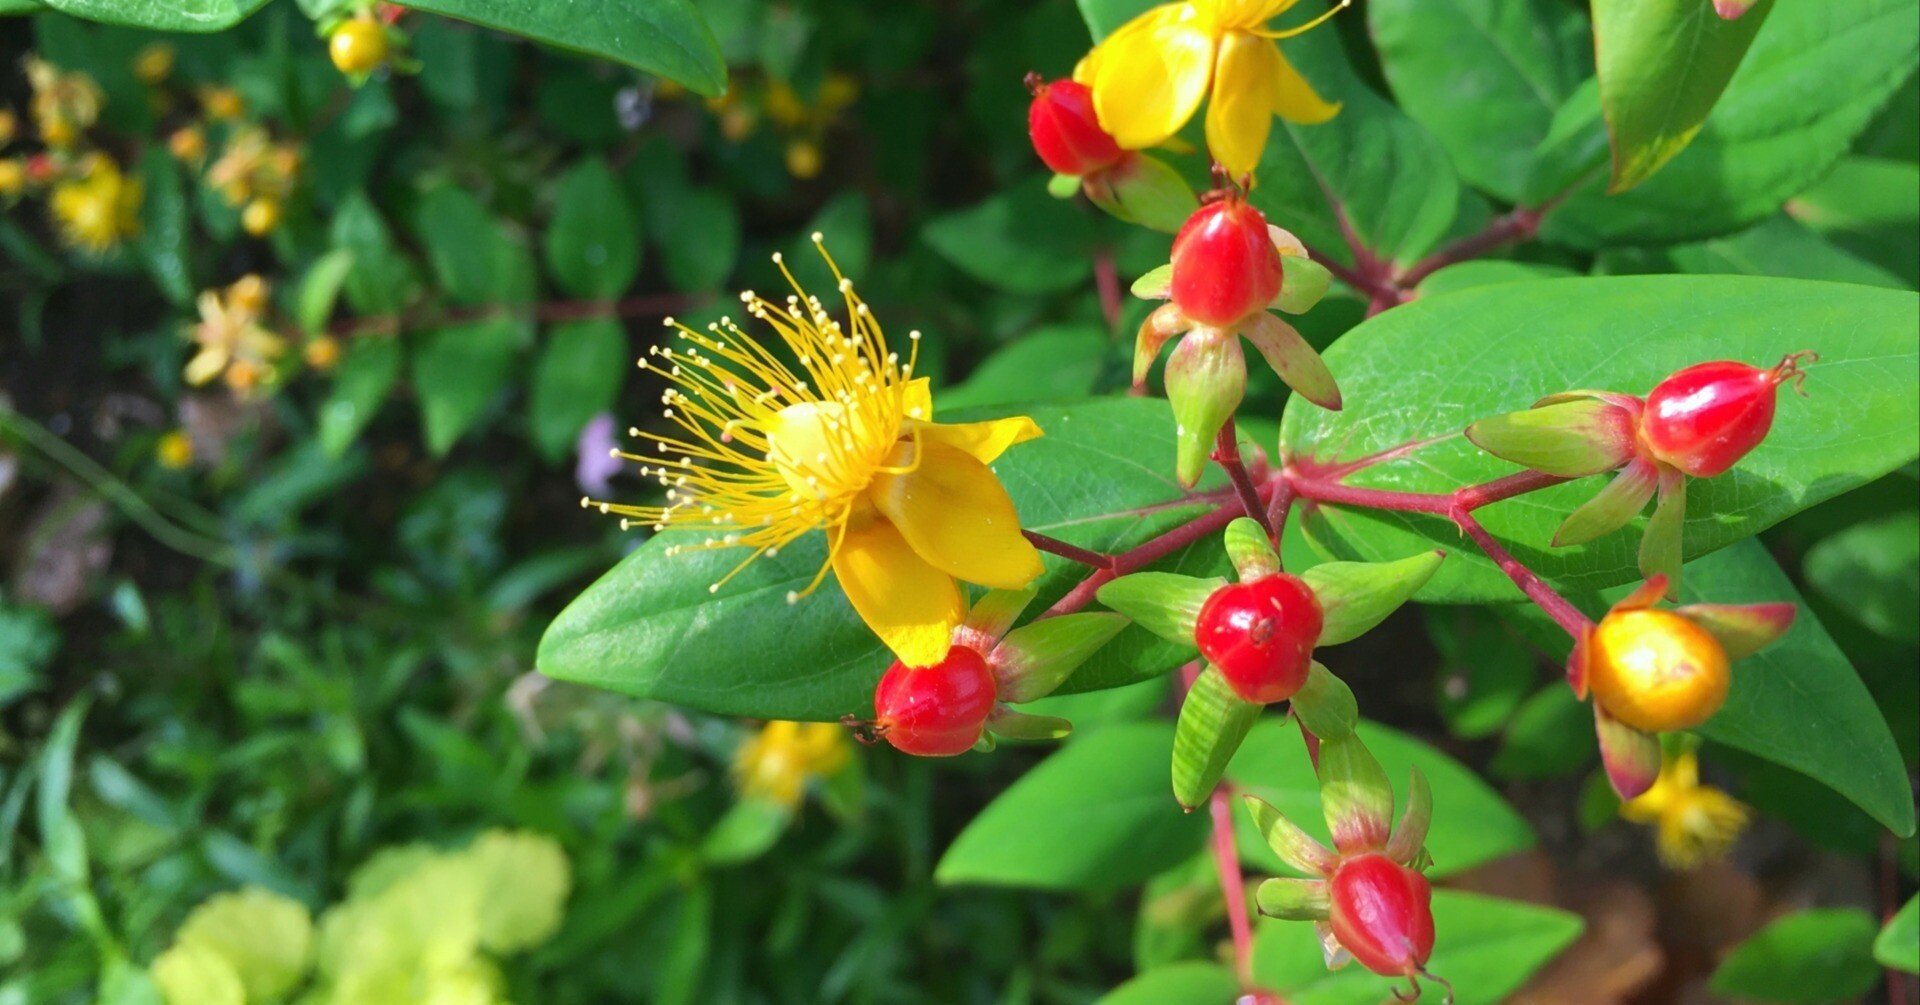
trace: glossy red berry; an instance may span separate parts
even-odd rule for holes
[[[1030,73],[1027,82],[1034,95],[1029,108],[1029,130],[1034,149],[1049,168],[1060,174],[1083,176],[1111,166],[1126,154],[1098,123],[1090,89],[1070,79],[1049,83]]]
[[[1434,935],[1430,885],[1423,875],[1376,852],[1345,859],[1336,869],[1330,885],[1330,923],[1337,941],[1363,966],[1374,973],[1389,976],[1411,976],[1423,969],[1433,949]]]
[[[1171,299],[1190,320],[1218,327],[1230,326],[1263,309],[1281,291],[1284,265],[1269,233],[1265,215],[1235,194],[1203,205],[1185,223],[1174,239],[1172,250]]]
[[[1760,443],[1770,430],[1776,407],[1776,387],[1785,380],[1803,376],[1799,365],[1812,354],[1793,354],[1769,370],[1734,361],[1711,361],[1684,368],[1663,380],[1648,394],[1641,420],[1641,440],[1656,458],[1694,477],[1710,477],[1723,473]]]
[[[940,663],[926,667],[908,667],[896,661],[884,674],[875,691],[876,729],[895,749],[919,756],[953,756],[969,750],[979,740],[985,723],[996,703],[997,685],[984,657],[971,648],[954,645]]]
[[[1203,656],[1218,668],[1237,694],[1249,702],[1270,703],[1290,698],[1305,683],[1311,664],[1311,654],[1323,628],[1323,611],[1311,589],[1301,579],[1281,572],[1248,582],[1228,585],[1214,592],[1203,604],[1196,623],[1195,639]]]

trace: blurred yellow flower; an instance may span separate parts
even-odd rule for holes
[[[207,181],[231,205],[248,207],[256,216],[247,226],[248,232],[258,236],[265,233],[278,223],[278,205],[292,192],[301,161],[299,150],[290,143],[275,143],[263,127],[251,126],[236,130],[228,140],[219,157],[208,169]],[[251,210],[251,205],[264,200],[276,203],[271,209]]]
[[[816,143],[803,139],[797,139],[788,144],[785,154],[785,164],[790,174],[797,179],[808,180],[817,177],[823,166],[823,160],[820,148]]]
[[[110,158],[99,153],[86,157],[74,176],[54,187],[50,199],[50,207],[62,239],[69,246],[95,254],[108,251],[139,231],[138,213],[143,197],[143,188],[137,180],[127,178]]]
[[[215,120],[229,120],[238,118],[245,113],[245,100],[236,89],[229,87],[204,87],[199,93],[203,109],[209,117]]]
[[[809,781],[835,774],[849,763],[852,755],[846,729],[836,724],[771,721],[737,750],[733,766],[736,783],[743,794],[772,801],[790,807],[797,806]]]
[[[0,198],[9,198],[18,194],[24,189],[26,181],[26,171],[24,165],[17,159],[0,159]]]
[[[1646,792],[1622,804],[1621,816],[1632,822],[1653,826],[1656,830],[1656,849],[1662,862],[1673,869],[1690,869],[1724,855],[1749,823],[1750,810],[1718,788],[1699,784],[1697,755],[1689,750],[1666,758],[1657,780]]]
[[[695,533],[701,539],[667,551],[744,546],[752,553],[709,588],[713,591],[760,555],[772,554],[816,529],[827,532],[827,556],[806,588],[788,594],[790,603],[813,591],[832,570],[859,617],[909,666],[928,666],[943,657],[965,610],[960,580],[1006,589],[1023,589],[1043,571],[1039,553],[1022,535],[1013,503],[988,465],[1009,447],[1042,434],[1028,417],[952,425],[935,423],[929,381],[913,377],[919,332],[906,361],[890,349],[880,325],[822,247],[821,252],[837,280],[849,320],[844,324],[798,285],[778,255],[774,259],[795,291],[781,306],[744,292],[745,311],[774,330],[798,369],[726,318],[702,332],[675,324],[684,348],[653,348],[654,361],[640,364],[671,381],[662,398],[666,417],[681,433],[630,432],[653,445],[652,455],[621,453],[667,489],[664,507],[582,502],[656,529]]]
[[[1211,95],[1204,127],[1211,157],[1236,177],[1250,173],[1259,161],[1276,114],[1296,123],[1317,124],[1337,114],[1340,105],[1325,101],[1282,55],[1277,40],[1304,33],[1348,5],[1346,0],[1300,27],[1279,31],[1266,29],[1266,22],[1290,9],[1298,0],[1195,0],[1156,6],[1123,25],[1095,47],[1075,68],[1074,79],[1092,89],[1098,119],[1124,149],[1139,149],[1163,143],[1175,135]]]
[[[227,385],[244,398],[266,378],[285,351],[285,341],[260,323],[266,307],[268,288],[259,275],[247,275],[223,291],[206,289],[198,298],[199,321],[188,329],[188,337],[200,347],[185,367],[184,376],[189,383],[199,387],[224,374]]]
[[[247,203],[243,210],[241,219],[243,228],[250,236],[261,237],[273,231],[279,224],[282,218],[282,209],[278,200],[268,197],[254,198]]]
[[[15,113],[10,109],[0,108],[0,148],[3,148],[14,140],[18,133],[18,119]]]
[[[97,120],[104,102],[104,93],[91,76],[80,72],[65,72],[39,57],[29,55],[23,64],[32,92],[30,108],[42,140],[47,146],[58,149],[70,146],[78,140],[80,132],[92,126]]]
[[[156,458],[161,466],[171,470],[180,470],[186,468],[192,461],[194,454],[193,446],[190,438],[183,430],[175,429],[167,432],[159,440],[155,448]]]
[[[168,136],[168,150],[177,159],[188,165],[197,167],[205,157],[207,150],[205,132],[197,126],[184,126]]]
[[[324,372],[330,370],[339,363],[342,351],[339,340],[325,335],[309,339],[303,350],[303,359],[313,369]]]
[[[141,49],[134,58],[133,71],[137,79],[150,86],[157,85],[165,81],[172,71],[175,59],[175,52],[172,46],[165,43],[153,43]]]

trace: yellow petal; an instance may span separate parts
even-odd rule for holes
[[[225,349],[213,346],[205,346],[187,364],[184,375],[189,384],[196,386],[204,385],[216,377],[227,366],[229,355]]]
[[[1190,119],[1205,96],[1212,69],[1216,40],[1200,28],[1193,8],[1186,4],[1160,6],[1123,27],[1101,45],[1092,87],[1097,117],[1120,146],[1130,149],[1148,148],[1171,137]]]
[[[930,389],[930,378],[911,379],[904,386],[901,412],[906,418],[930,422],[934,413],[932,396]]]
[[[986,465],[956,447],[921,438],[919,464],[905,474],[877,476],[869,491],[875,505],[897,528],[916,553],[938,569],[966,581],[1000,589],[1023,589],[1044,570],[1038,551],[1021,535],[1016,511],[1004,488]],[[893,458],[911,461],[913,445],[905,443]]]
[[[1206,122],[1206,139],[1211,154],[1233,177],[1248,174],[1258,164],[1270,133],[1276,100],[1279,69],[1285,65],[1274,42],[1245,32],[1230,32],[1221,41]]]
[[[1042,430],[1029,417],[1021,416],[979,422],[954,424],[924,423],[918,427],[922,440],[957,448],[984,464],[990,464],[1009,447],[1042,436]]]
[[[1340,102],[1326,102],[1276,48],[1276,81],[1274,93],[1273,111],[1287,121],[1307,125],[1323,123],[1338,113],[1341,107]]]
[[[898,530],[885,519],[871,518],[858,528],[849,524],[832,560],[835,576],[858,615],[905,665],[924,666],[939,662],[950,648],[951,632],[965,616],[964,598],[952,577],[928,564],[910,546]]]
[[[1261,27],[1267,21],[1290,8],[1298,0],[1193,0],[1194,6],[1201,11],[1203,19],[1224,29],[1249,29]]]

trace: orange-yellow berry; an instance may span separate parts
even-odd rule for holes
[[[1596,701],[1617,720],[1640,731],[1657,733],[1695,728],[1709,719],[1724,703],[1730,686],[1730,667],[1725,651],[1716,638],[1690,619],[1671,610],[1635,609],[1611,612],[1596,627],[1588,642],[1588,683]]]
[[[328,43],[329,54],[335,66],[343,73],[356,76],[370,73],[385,63],[390,53],[389,41],[383,27],[371,19],[353,19],[341,23],[330,35]]]

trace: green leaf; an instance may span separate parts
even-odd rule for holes
[[[794,815],[790,807],[769,799],[742,798],[731,806],[707,831],[699,847],[700,858],[709,864],[725,866],[749,862],[759,857],[774,845],[785,832]]]
[[[193,909],[175,934],[176,945],[194,946],[217,954],[226,961],[245,988],[248,1000],[261,1001],[277,998],[292,988],[306,973],[312,958],[314,930],[307,908],[298,902],[256,886],[216,896]]]
[[[726,73],[716,41],[693,3],[688,0],[574,0],[558,5],[542,0],[407,0],[404,6],[440,14],[529,38],[557,47],[609,59],[682,84],[704,95],[717,96],[726,88]]]
[[[1877,927],[1872,917],[1859,909],[1815,909],[1797,912],[1774,921],[1733,949],[1713,973],[1709,987],[1718,994],[1759,1001],[1791,1003],[1822,1003],[1850,999],[1868,992],[1878,981],[1881,974],[1872,954]]]
[[[1018,340],[991,353],[972,370],[965,381],[941,395],[940,402],[945,407],[964,408],[1046,401],[1069,401],[1085,397],[1094,390],[1111,345],[1096,326],[1065,328],[1044,328],[1021,336]]]
[[[316,335],[324,333],[343,286],[352,269],[353,257],[351,250],[338,248],[318,258],[307,270],[300,280],[296,297],[296,319],[302,330]]]
[[[1208,829],[1205,814],[1184,814],[1166,793],[1161,773],[1171,754],[1174,728],[1163,721],[1108,726],[1079,735],[1008,788],[974,818],[942,856],[934,875],[941,885],[980,884],[1059,890],[1114,890],[1137,884],[1199,851]]]
[[[520,349],[531,336],[528,324],[507,316],[445,326],[422,334],[417,340],[412,361],[414,383],[419,395],[427,445],[436,456],[444,454],[478,421],[488,405],[512,376]]]
[[[1584,926],[1578,915],[1545,907],[1445,889],[1434,890],[1433,911],[1437,939],[1427,970],[1446,978],[1454,985],[1456,1005],[1497,1005],[1578,938]],[[1380,977],[1354,965],[1339,971],[1327,971],[1313,925],[1262,918],[1255,932],[1254,971],[1257,982],[1285,996],[1293,1005],[1376,1005],[1405,989],[1405,980]]]
[[[1405,113],[1434,133],[1466,181],[1507,201],[1516,200],[1529,168],[1532,150],[1546,137],[1554,113],[1592,69],[1592,48],[1586,19],[1571,6],[1549,0],[1376,0],[1366,6],[1368,22],[1384,73]]]
[[[1895,89],[1914,71],[1917,57],[1911,30],[1919,3],[1914,0],[1832,0],[1820,3],[1787,3],[1772,11],[1707,122],[1690,147],[1641,187],[1610,198],[1595,178],[1547,215],[1541,233],[1549,240],[1584,247],[1658,244],[1706,238],[1757,223],[1825,174]],[[1594,152],[1603,133],[1597,94],[1566,111],[1569,120],[1555,125],[1563,140]],[[1534,204],[1554,191],[1536,191]]]
[[[592,299],[616,298],[631,285],[641,265],[641,243],[638,222],[626,199],[622,185],[602,160],[585,157],[557,180],[553,214],[543,238],[547,264],[558,286],[573,296]]]
[[[1140,973],[1097,1000],[1096,1005],[1216,1005],[1233,1000],[1240,991],[1239,983],[1230,970],[1221,964],[1196,961],[1185,961],[1170,964]]]
[[[333,376],[333,386],[321,407],[318,422],[317,442],[326,456],[336,460],[344,455],[377,412],[400,375],[402,351],[399,339],[381,336],[361,336],[351,340]]]
[[[530,254],[522,242],[505,231],[470,192],[445,184],[422,196],[416,216],[416,229],[437,279],[452,303],[470,305],[530,302],[534,297],[535,272]]]
[[[1666,253],[1674,271],[1707,274],[1745,274],[1847,282],[1896,289],[1910,289],[1913,285],[1885,269],[1838,247],[1807,227],[1786,215],[1777,215],[1748,230],[1704,242],[1673,247]]]
[[[43,0],[45,5],[61,12],[89,20],[161,31],[188,32],[217,32],[233,26],[249,16],[265,4],[266,0]]]
[[[1920,244],[1912,236],[1920,226],[1920,165],[1909,162],[1860,157],[1843,158],[1822,181],[1787,202],[1787,214],[1826,237],[1836,245],[1893,273],[1909,287],[1920,286]]]
[[[1808,550],[1802,566],[1806,583],[1845,614],[1884,637],[1911,643],[1920,640],[1920,625],[1916,625],[1913,612],[1920,609],[1920,514],[1910,510],[1854,525],[1821,541]]]
[[[330,232],[333,244],[352,253],[352,266],[345,281],[344,292],[351,309],[360,314],[397,314],[412,298],[418,290],[418,276],[413,264],[395,245],[390,230],[372,201],[362,192],[356,192],[344,198],[334,212]]]
[[[1329,349],[1327,357],[1355,407],[1337,414],[1291,402],[1282,421],[1282,453],[1324,462],[1360,456],[1398,444],[1455,433],[1477,418],[1523,408],[1542,394],[1590,386],[1643,394],[1665,375],[1701,359],[1730,358],[1766,365],[1792,350],[1817,349],[1822,361],[1810,369],[1806,398],[1783,391],[1769,438],[1726,475],[1689,484],[1686,554],[1697,556],[1763,530],[1792,514],[1895,469],[1920,455],[1920,399],[1913,393],[1915,296],[1842,284],[1741,277],[1666,276],[1555,280],[1474,288],[1406,305],[1368,320]],[[1386,561],[1435,545],[1453,550],[1419,597],[1430,602],[1517,600],[1513,585],[1443,518],[1320,505],[1304,523],[1313,541],[1337,557]],[[1477,514],[1488,530],[1548,581],[1577,592],[1608,587],[1634,579],[1638,530],[1613,533],[1576,548],[1549,548],[1554,530],[1567,514],[1598,491],[1602,480],[1590,477],[1487,507]],[[1444,491],[1511,473],[1514,469],[1454,437],[1426,446],[1410,459],[1373,466],[1348,477],[1348,483],[1399,490]],[[1456,359],[1458,366],[1433,367],[1434,358]]]
[[[1438,879],[1532,847],[1535,839],[1526,822],[1471,770],[1416,739],[1382,725],[1363,721],[1355,732],[1384,769],[1396,792],[1396,805],[1403,808],[1407,801],[1406,785],[1416,765],[1427,777],[1433,794],[1434,818],[1425,844],[1435,861],[1430,873]],[[1272,719],[1255,725],[1226,772],[1239,790],[1263,799],[1318,840],[1330,845],[1323,817],[1319,783],[1295,727]],[[1250,820],[1236,814],[1236,844],[1252,868],[1283,875],[1294,874],[1273,853]]]
[[[1920,895],[1909,899],[1894,917],[1888,921],[1874,942],[1874,958],[1886,968],[1901,970],[1910,974],[1920,974]]]
[[[1095,235],[1094,225],[1083,206],[1050,198],[1044,190],[1044,180],[1037,177],[1006,187],[977,205],[932,219],[921,230],[922,237],[943,257],[975,280],[1015,293],[1042,294],[1081,286],[1091,274],[1091,253]]]
[[[1596,60],[1602,106],[1609,128],[1613,156],[1610,192],[1622,192],[1643,183],[1692,141],[1720,96],[1773,5],[1765,0],[1735,20],[1722,19],[1711,4],[1685,0],[1595,0],[1593,11]]]
[[[232,965],[219,953],[197,945],[183,944],[173,946],[153,960],[149,973],[167,1005],[246,1005],[246,989]]]
[[[464,866],[473,871],[479,891],[478,914],[480,944],[493,953],[508,954],[543,944],[559,929],[572,880],[568,859],[556,840],[536,833],[494,830],[481,835],[460,854]]]
[[[679,290],[690,292],[711,292],[732,274],[740,251],[741,225],[738,212],[730,198],[714,188],[685,189],[670,200],[662,200],[650,210],[657,215],[664,270],[669,283]]]
[[[707,588],[747,556],[727,550],[691,550],[669,557],[664,553],[678,535],[668,532],[646,542],[573,602],[548,629],[536,660],[543,671],[558,678],[727,714],[824,721],[869,710],[873,685],[892,659],[855,616],[832,579],[812,596],[789,608],[784,596],[809,584],[824,558],[823,536],[815,533],[749,565],[714,594]],[[1207,503],[1180,504],[1184,494],[1164,471],[1174,446],[1164,403],[1134,397],[1026,409],[1047,435],[1012,449],[993,465],[1029,529],[1110,554],[1206,513]],[[1064,693],[1115,687],[1165,672],[1192,657],[1192,648],[1157,639],[1145,629],[1132,625],[1090,658],[1061,686]],[[1217,538],[1208,538],[1160,563],[1165,570],[1203,576],[1221,575],[1226,564]],[[1033,611],[1042,610],[1084,577],[1085,568],[1049,557]],[[1222,484],[1212,473],[1201,491]]]
[[[1189,811],[1206,802],[1247,733],[1259,717],[1265,706],[1242,699],[1232,688],[1219,669],[1208,664],[1197,677],[1182,702],[1172,752],[1172,783],[1175,800]]]
[[[190,305],[196,292],[191,270],[188,244],[190,233],[188,208],[178,166],[168,152],[155,146],[141,157],[137,169],[145,192],[140,211],[141,229],[137,246],[141,257],[159,289],[176,305]]]
[[[620,389],[622,379],[633,367],[625,329],[620,322],[610,317],[596,317],[554,324],[533,371],[529,405],[531,434],[537,448],[550,463],[568,456],[581,429],[595,416],[610,409]]]
[[[1429,606],[1422,608],[1428,636],[1442,660],[1435,675],[1436,706],[1454,737],[1477,740],[1499,731],[1512,718],[1533,685],[1535,655],[1492,609],[1481,607],[1451,607]]]
[[[1342,102],[1340,114],[1318,126],[1278,122],[1257,171],[1259,182],[1250,199],[1277,225],[1293,232],[1314,250],[1350,264],[1351,260],[1338,215],[1343,213],[1362,244],[1388,262],[1408,265],[1444,239],[1462,199],[1459,179],[1445,150],[1434,136],[1372,90],[1351,68],[1337,31],[1320,30],[1286,41],[1285,55],[1327,100]],[[1288,20],[1313,16],[1327,8],[1323,0],[1308,0],[1289,11]]]
[[[1521,703],[1508,724],[1499,750],[1488,765],[1490,774],[1503,779],[1533,779],[1571,775],[1593,759],[1597,749],[1593,730],[1594,716],[1590,707],[1575,697],[1571,689],[1560,682],[1553,682],[1540,689]],[[1509,639],[1502,645],[1511,649],[1515,644]]]

